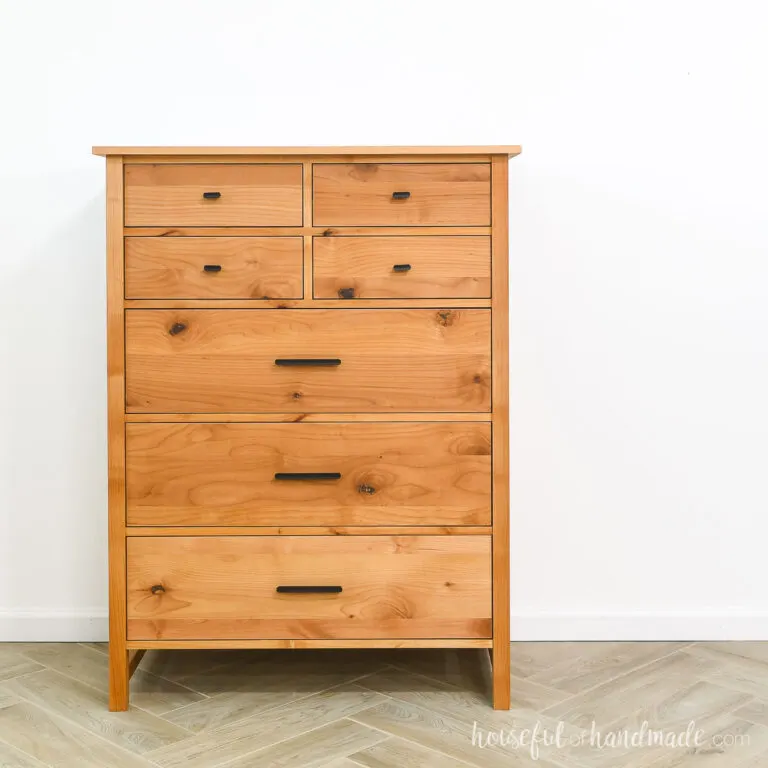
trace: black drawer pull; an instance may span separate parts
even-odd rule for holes
[[[165,593],[165,591],[166,591],[164,586],[159,584],[157,585],[153,585],[150,589],[151,593],[154,595]]]
[[[220,198],[221,197],[221,193],[217,191],[213,191],[211,192],[203,192],[203,198],[206,199],[215,200]]]
[[[222,269],[221,265],[212,264],[208,264],[203,266],[204,272],[213,273],[219,273]]]
[[[274,479],[279,480],[337,480],[341,478],[341,473],[335,472],[280,472],[275,474]]]
[[[311,358],[307,359],[275,359],[275,365],[280,366],[292,367],[301,366],[326,367],[332,367],[341,365],[341,360],[337,358]]]
[[[279,593],[290,594],[338,594],[342,592],[342,586],[277,586],[275,590]]]
[[[392,193],[392,198],[396,200],[404,200],[409,198],[411,193],[408,191],[397,191]]]
[[[407,272],[411,270],[411,264],[396,264],[392,266],[394,272]]]

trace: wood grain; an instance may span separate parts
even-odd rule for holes
[[[490,238],[483,236],[455,237],[375,236],[371,237],[313,237],[314,265],[314,297],[319,298],[349,298],[353,299],[394,298],[490,298],[491,280]],[[409,265],[407,272],[395,272],[394,265]]]
[[[492,305],[490,299],[455,298],[431,299],[412,298],[408,299],[360,299],[355,301],[353,305],[346,299],[267,299],[257,302],[247,299],[127,299],[124,303],[126,309],[245,309],[254,310],[295,309],[386,309],[475,309],[488,308]]]
[[[506,156],[493,159],[492,172],[493,196],[493,228],[492,243],[493,265],[493,335],[492,339],[493,381],[493,616],[493,704],[495,709],[509,709],[511,700],[510,685],[510,565],[509,542],[510,529],[509,514],[509,411],[508,340],[509,336],[508,287],[508,163]]]
[[[315,163],[313,167],[313,224],[322,226],[391,225],[427,225],[481,226],[490,224],[490,164]],[[392,194],[397,191],[410,192],[410,199],[394,200]]]
[[[492,533],[492,525],[476,526],[469,525],[453,526],[432,526],[426,525],[404,526],[389,526],[385,525],[367,526],[219,526],[129,526],[126,530],[128,536],[231,536],[235,535],[252,536],[260,535],[267,536],[304,536],[311,535],[332,536],[377,535],[388,536],[411,535],[488,535]]]
[[[258,299],[303,298],[303,242],[301,237],[196,237],[174,238],[152,237],[126,237],[125,242],[125,298],[146,299]],[[204,266],[219,266],[219,272],[205,271]]]
[[[399,537],[276,537],[164,538],[137,537],[128,539],[128,634],[131,640],[158,639],[407,638],[488,637],[491,629],[490,570],[490,537],[403,536]],[[344,589],[341,594],[280,594],[275,591],[278,585],[338,585]]]
[[[243,147],[221,146],[215,147],[153,146],[94,146],[91,151],[96,155],[150,155],[173,156],[177,155],[198,156],[226,156],[230,155],[259,156],[279,155],[283,156],[302,155],[318,156],[329,155],[381,155],[442,155],[446,154],[477,155],[507,154],[513,156],[521,152],[520,145],[472,145],[444,146],[440,145],[424,146],[413,145],[405,146],[372,146],[315,146],[271,147]]]
[[[112,711],[122,711],[128,709],[128,690],[129,674],[126,641],[125,481],[124,398],[125,370],[124,364],[123,297],[124,293],[123,212],[123,163],[121,157],[108,157],[106,170],[107,314],[107,414],[108,436],[108,488],[109,608],[110,661],[109,670],[109,706]]]
[[[308,413],[281,413],[276,412],[265,414],[229,413],[202,414],[198,413],[153,414],[126,414],[125,418],[127,422],[165,422],[169,423],[226,422],[289,423],[346,422],[422,422],[425,418],[422,414],[397,412],[385,413],[362,413],[340,414]],[[490,422],[492,416],[487,413],[429,413],[429,422],[447,421],[464,422]]]
[[[262,650],[273,649],[321,650],[344,649],[487,649],[492,647],[492,638],[439,638],[417,639],[382,638],[372,639],[337,639],[328,639],[214,640],[144,640],[128,641],[128,647],[161,650],[180,650],[189,651],[193,649],[227,650],[246,649]]]
[[[483,310],[319,310],[308,312],[289,310],[262,311],[232,310],[131,310],[126,313],[127,408],[131,412],[242,412],[488,411],[490,407],[490,312]],[[343,363],[335,367],[282,367],[274,364],[277,358],[339,358]],[[171,329],[183,327],[182,331],[171,335]]]
[[[266,165],[262,164],[214,165],[199,164],[167,165],[149,165],[127,164],[125,168],[125,224],[129,226],[302,226],[302,164]],[[222,196],[216,200],[203,199],[203,192],[219,192]]]
[[[126,425],[127,515],[128,525],[281,525],[364,526],[387,525],[490,525],[491,465],[491,430],[488,424],[455,423],[373,424],[207,424],[130,424]],[[339,480],[278,480],[274,474],[288,472],[340,472]]]

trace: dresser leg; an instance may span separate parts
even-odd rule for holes
[[[510,660],[510,645],[508,641],[500,644],[494,644],[491,655],[492,659],[493,703],[494,709],[501,710],[509,710],[511,705],[511,683]]]
[[[109,711],[126,711],[129,706],[129,680],[130,676],[129,665],[129,655],[124,646],[120,646],[110,643],[109,656]]]

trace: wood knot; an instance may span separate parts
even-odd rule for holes
[[[450,587],[454,586],[454,582],[448,581],[446,581],[445,584],[446,587]]]
[[[151,587],[150,590],[153,595],[162,594],[166,591],[164,586],[160,584],[156,584]]]
[[[446,327],[450,326],[454,323],[455,319],[455,313],[450,311],[439,311],[437,314],[437,321],[441,326]]]
[[[328,237],[333,236],[334,232],[333,228],[328,228],[323,231],[322,236],[324,237]]]
[[[338,290],[338,294],[340,298],[345,299],[353,299],[355,296],[355,289],[350,287],[346,288],[342,288]]]
[[[293,392],[292,394],[292,398],[295,400],[301,399],[303,395],[303,393],[299,392]]]
[[[479,374],[475,374],[473,377],[473,383],[479,384],[482,383],[482,376]]]
[[[363,494],[372,495],[376,492],[376,488],[366,484],[362,484],[357,487],[358,492]]]
[[[187,326],[186,324],[179,322],[175,322],[169,330],[169,335],[176,335],[186,330]]]

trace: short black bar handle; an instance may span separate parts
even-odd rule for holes
[[[392,198],[396,200],[404,200],[409,198],[411,194],[409,191],[396,191],[392,193]]]
[[[300,366],[323,367],[333,367],[341,365],[341,360],[337,358],[290,358],[288,359],[277,359],[274,361],[276,366],[295,367]]]
[[[221,193],[217,191],[211,191],[207,192],[203,192],[203,198],[213,200],[219,199],[221,197]]]
[[[337,472],[279,472],[274,475],[275,480],[337,480],[341,478],[341,473]]]
[[[219,273],[222,269],[221,265],[215,264],[206,264],[203,268],[205,272],[212,273]]]
[[[392,266],[394,272],[407,272],[411,270],[411,264],[396,264]]]
[[[276,586],[276,592],[286,594],[338,594],[342,592],[342,586]]]

